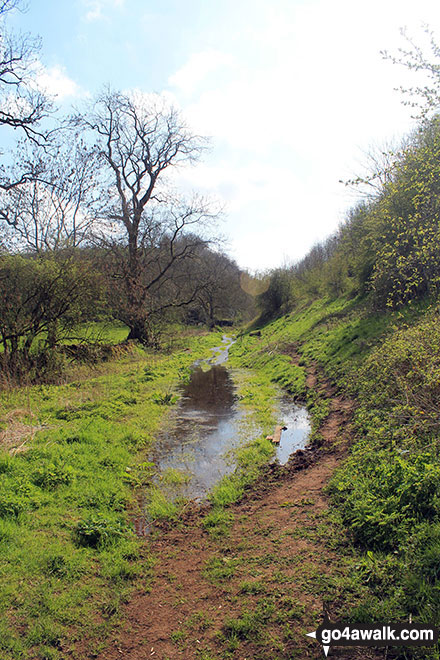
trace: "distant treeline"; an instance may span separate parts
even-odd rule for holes
[[[4,253],[0,255],[0,367],[4,376],[17,380],[24,378],[32,381],[47,378],[59,373],[62,348],[65,343],[90,343],[92,336],[83,330],[92,321],[121,321],[127,325],[127,338],[143,339],[134,335],[130,323],[136,312],[148,332],[148,346],[160,348],[163,329],[175,322],[191,325],[231,325],[247,321],[254,312],[252,297],[243,291],[241,284],[242,273],[236,264],[225,255],[200,244],[190,260],[171,265],[166,279],[150,287],[148,299],[138,310],[132,308],[127,297],[124,280],[118,268],[120,264],[111,250],[89,247],[32,253]],[[168,246],[164,244],[157,247],[148,251],[150,264],[143,276],[152,279],[161,259],[166,259]],[[184,239],[178,247],[184,249]]]
[[[128,337],[154,349],[160,345],[162,329],[172,322],[213,325],[243,322],[252,314],[253,299],[241,289],[241,272],[237,265],[220,250],[216,224],[221,212],[218,203],[196,191],[177,190],[171,171],[198,162],[207,147],[207,140],[189,129],[180,111],[163,96],[135,90],[125,93],[105,87],[81,107],[62,117],[53,100],[37,86],[35,65],[40,43],[29,35],[16,35],[7,28],[8,13],[22,5],[21,0],[7,0],[0,4],[0,129],[11,136],[11,150],[0,153],[0,378],[31,381],[53,375],[63,342],[86,341],[78,326],[97,320],[118,320],[126,325]]]
[[[355,182],[371,192],[350,211],[346,220],[335,233],[321,243],[314,246],[302,260],[288,268],[278,268],[271,273],[268,289],[258,297],[263,321],[294,309],[299,303],[325,295],[336,297],[342,295],[366,297],[375,310],[396,309],[422,297],[438,295],[440,275],[440,117],[436,116],[425,123],[395,151],[381,154],[381,163],[375,159],[377,167],[364,178],[359,179]]]

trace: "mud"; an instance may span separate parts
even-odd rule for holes
[[[201,501],[221,478],[235,469],[233,449],[242,444],[247,443],[261,434],[261,429],[256,425],[244,424],[246,415],[237,405],[236,391],[232,378],[224,365],[228,357],[228,351],[234,340],[224,335],[222,346],[216,347],[211,358],[195,363],[190,380],[182,389],[179,404],[168,420],[167,429],[159,437],[149,457],[156,466],[160,487],[170,499],[182,498]],[[288,428],[283,433],[274,460],[284,465],[293,451],[306,446],[310,425],[306,409],[293,403],[287,396],[279,401],[279,421]],[[178,471],[182,479],[182,483],[168,483],[160,476],[171,470]]]
[[[99,660],[138,660],[150,657],[165,660],[178,657],[187,660],[201,657],[245,659],[262,658],[320,658],[324,655],[320,645],[306,637],[304,633],[313,630],[322,613],[325,596],[318,587],[325,575],[344,575],[337,549],[327,545],[324,538],[316,533],[317,521],[329,508],[325,489],[340,460],[344,457],[350,441],[350,421],[354,403],[342,397],[313,364],[307,379],[309,386],[319,387],[330,400],[330,412],[319,429],[322,439],[320,446],[312,445],[293,454],[285,466],[273,462],[238,503],[230,508],[235,520],[225,538],[215,539],[210,537],[200,524],[207,507],[188,509],[179,526],[166,526],[158,535],[145,543],[145,556],[154,555],[158,560],[152,584],[136,592],[127,605],[124,615],[125,624],[115,631],[106,649],[98,656]],[[267,595],[280,603],[288,599],[297,604],[296,614],[287,622],[288,637],[284,637],[277,623],[269,623],[265,631],[265,647],[261,647],[261,637],[243,640],[235,651],[226,651],[222,637],[227,621],[258,605],[260,596],[251,594],[244,597],[242,590],[243,579],[252,580],[257,576]],[[207,578],[205,567],[214,559],[238,566],[235,574],[227,580],[214,583]],[[384,653],[368,649],[334,649],[330,652],[337,658],[384,658]],[[284,640],[282,648],[279,641],[270,646],[270,638]],[[292,349],[292,360],[298,360]]]

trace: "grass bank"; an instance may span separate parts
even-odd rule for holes
[[[221,334],[212,333],[174,338],[172,353],[153,354],[135,347],[120,350],[119,357],[94,368],[81,367],[71,371],[69,382],[58,385],[44,385],[4,391],[0,394],[0,557],[0,642],[1,656],[7,660],[32,657],[51,660],[64,657],[73,650],[75,642],[84,638],[93,639],[98,648],[138,576],[148,577],[150,562],[136,563],[140,545],[128,521],[128,511],[136,508],[135,489],[151,480],[151,466],[144,457],[167,410],[178,382],[188,376],[190,366],[196,358],[208,356],[210,348],[221,343]]]
[[[280,382],[299,398],[306,396],[314,421],[326,418],[325,400],[320,396],[318,380],[316,391],[304,392],[304,372],[301,366],[313,361],[338,388],[357,402],[351,433],[352,444],[347,458],[334,474],[328,490],[333,507],[326,520],[340,538],[340,554],[352,558],[343,592],[328,581],[327,593],[338,592],[338,600],[332,604],[334,614],[348,621],[409,621],[440,623],[440,423],[438,413],[440,406],[440,317],[437,305],[428,300],[393,313],[375,314],[362,301],[341,298],[318,300],[261,328],[259,335],[246,334],[236,345],[235,354],[240,363],[254,364],[269,379]],[[439,649],[389,649],[389,658],[439,658]],[[285,353],[292,345],[301,357],[298,366],[292,366]]]
[[[203,525],[213,537],[225,535],[233,519],[228,507],[242,498],[245,491],[258,477],[264,467],[274,454],[274,444],[265,438],[272,432],[276,419],[276,402],[280,392],[278,388],[266,378],[258,370],[238,367],[239,361],[231,357],[228,363],[231,375],[236,385],[238,404],[244,413],[240,431],[243,441],[233,452],[233,459],[236,467],[233,473],[224,476],[213,489],[209,497],[213,509],[204,517]]]

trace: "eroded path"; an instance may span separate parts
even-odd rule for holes
[[[233,523],[225,533],[213,538],[202,528],[200,514],[190,513],[180,527],[162,530],[157,537],[146,541],[145,556],[157,557],[153,581],[133,596],[126,609],[124,626],[115,633],[108,647],[99,656],[100,660],[190,659],[212,660],[218,658],[248,660],[304,658],[323,658],[323,652],[319,644],[304,635],[319,625],[324,605],[330,609],[340,596],[337,584],[343,585],[347,569],[338,547],[340,540],[331,536],[327,519],[328,504],[324,489],[346,450],[353,403],[344,399],[312,366],[307,379],[308,388],[320,387],[330,401],[330,412],[320,428],[323,440],[321,447],[296,453],[285,468],[270,466],[262,479],[240,502],[231,508]],[[332,658],[362,658],[377,657],[364,649],[331,649]]]

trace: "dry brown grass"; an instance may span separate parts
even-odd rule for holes
[[[5,430],[0,432],[0,447],[8,452],[12,455],[26,451],[28,441],[33,439],[36,433],[44,428],[44,425],[28,423],[28,419],[32,418],[36,419],[36,415],[28,409],[17,408],[8,412],[4,417],[0,419],[0,422],[7,425]]]

